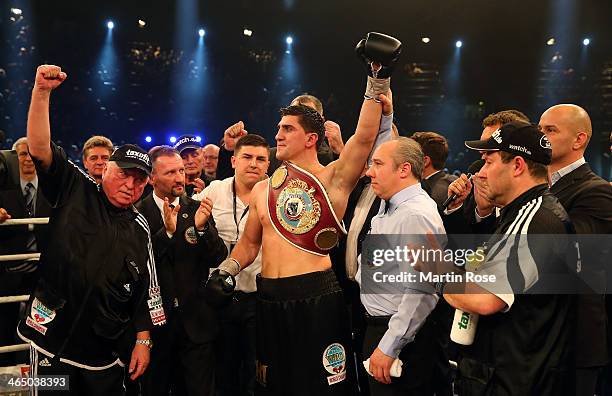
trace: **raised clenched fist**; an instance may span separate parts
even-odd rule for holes
[[[325,135],[329,143],[330,148],[335,154],[339,155],[344,147],[343,139],[342,138],[340,126],[336,123],[328,120],[324,122],[325,131]]]
[[[59,66],[51,65],[42,65],[37,68],[34,89],[44,91],[50,91],[56,88],[67,78],[67,74],[61,71],[61,69]]]
[[[227,128],[224,133],[224,145],[225,149],[229,151],[233,151],[236,143],[241,137],[246,135],[249,133],[245,129],[244,122],[240,121],[232,125]]]

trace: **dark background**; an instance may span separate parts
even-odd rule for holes
[[[226,126],[242,119],[250,132],[260,133],[273,143],[279,108],[304,91],[316,95],[324,102],[326,118],[339,122],[346,140],[355,128],[365,82],[364,73],[352,50],[357,41],[369,31],[379,31],[395,36],[403,42],[403,53],[393,78],[396,123],[404,136],[418,130],[435,130],[448,137],[451,147],[449,169],[461,168],[475,158],[462,147],[463,139],[479,137],[482,117],[499,110],[515,108],[524,112],[536,123],[542,111],[554,103],[571,102],[585,107],[593,119],[594,132],[587,158],[602,177],[610,177],[609,137],[612,125],[612,2],[605,0],[508,1],[494,0],[329,1],[311,0],[143,1],[139,0],[96,2],[3,0],[0,6],[0,128],[11,139],[24,135],[29,96],[36,65],[43,63],[60,64],[70,77],[52,98],[52,135],[66,146],[79,145],[92,134],[106,134],[116,143],[133,142],[146,146],[144,136],[153,136],[153,144],[168,143],[168,136],[196,132],[207,142],[218,142]],[[201,64],[196,61],[199,26],[207,30],[200,52]],[[285,36],[289,34],[295,39],[290,54],[286,54]],[[115,26],[107,43],[106,20],[114,20]],[[22,16],[13,15],[11,7],[22,8]],[[453,44],[460,38],[465,45],[458,51]],[[253,37],[243,36],[244,27],[253,30]],[[583,47],[582,39],[589,36],[592,45]],[[138,18],[147,22],[145,28],[138,28]],[[550,37],[556,38],[553,47],[545,44]],[[428,45],[420,41],[425,35],[432,40]]]

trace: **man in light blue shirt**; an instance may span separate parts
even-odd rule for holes
[[[371,395],[412,394],[417,391],[421,394],[433,394],[432,374],[434,361],[438,356],[431,323],[426,323],[426,319],[436,305],[438,298],[430,284],[403,282],[401,294],[368,294],[364,287],[365,275],[361,265],[368,265],[366,257],[360,258],[360,266],[356,277],[362,289],[361,299],[366,311],[367,329],[363,347],[364,356],[369,356],[370,387]],[[428,233],[437,235],[443,245],[446,241],[444,227],[435,203],[421,187],[420,182],[423,166],[423,153],[418,143],[410,138],[401,137],[383,144],[375,151],[367,174],[372,180],[372,189],[382,200],[379,212],[372,220],[370,234],[381,234],[406,235],[404,246],[420,246],[425,238],[418,238],[419,234],[424,236]],[[397,357],[403,362],[402,375],[398,378],[390,379],[391,365]],[[409,264],[407,270],[415,273]]]

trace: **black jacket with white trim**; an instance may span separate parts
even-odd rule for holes
[[[53,160],[46,172],[34,158],[41,190],[53,208],[49,224],[50,238],[48,248],[42,252],[40,261],[41,277],[27,305],[26,315],[17,327],[19,336],[45,355],[58,358],[63,362],[86,369],[97,370],[125,362],[134,343],[133,332],[128,330],[142,331],[166,323],[153,259],[149,228],[145,218],[134,209],[120,209],[111,204],[102,190],[93,180],[67,159],[63,150],[52,143]]]

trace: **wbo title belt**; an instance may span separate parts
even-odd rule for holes
[[[308,172],[288,162],[284,162],[274,173],[269,181],[267,201],[269,218],[274,228],[286,241],[302,250],[314,254],[323,256],[327,255],[328,251],[338,244],[340,235],[347,233],[336,216],[328,196],[323,186],[317,178]]]

